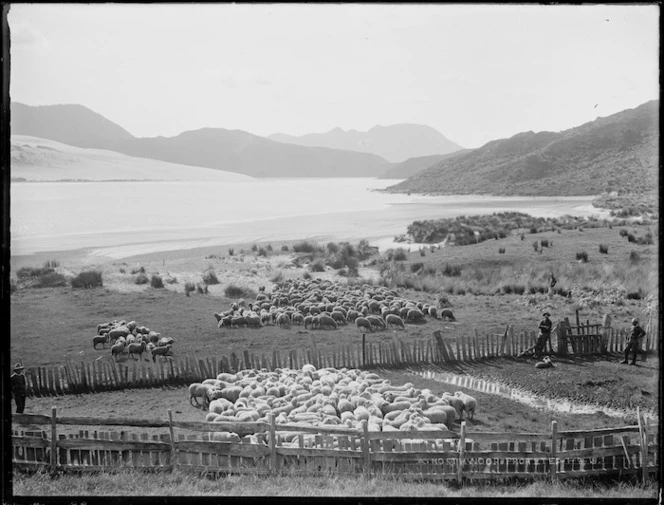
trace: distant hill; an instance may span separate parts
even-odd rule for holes
[[[10,127],[12,135],[24,135],[54,140],[77,147],[111,149],[118,141],[134,138],[129,132],[97,113],[81,105],[65,105],[29,106],[19,103],[11,102],[11,120]]]
[[[462,147],[448,139],[432,127],[414,124],[399,124],[388,126],[375,126],[368,131],[346,130],[336,128],[324,133],[316,133],[299,136],[293,136],[281,133],[269,135],[268,138],[276,141],[304,146],[317,146],[375,154],[382,157],[391,162],[401,162],[414,157],[445,154],[460,150]]]
[[[481,147],[440,161],[431,167],[386,190],[392,192],[413,192],[425,194],[557,195],[592,195],[612,191],[645,193],[657,187],[658,176],[659,116],[659,101],[650,101],[636,108],[623,111],[562,132],[531,132],[520,133],[508,139],[492,141]]]
[[[441,160],[467,152],[469,150],[463,149],[465,150],[458,151],[445,155],[434,155],[411,158],[403,162],[394,165],[378,178],[383,179],[406,179],[432,166]]]
[[[48,139],[19,135],[11,135],[11,179],[27,181],[116,181],[173,180],[232,182],[250,181],[251,177],[235,173],[207,168],[188,166],[150,159],[136,158],[112,151],[99,149],[76,147]]]
[[[158,160],[185,165],[210,168],[259,177],[376,177],[392,166],[386,160],[374,154],[317,147],[306,147],[280,143],[239,130],[229,130],[218,128],[206,128],[186,132],[174,137],[137,138],[102,116],[80,105],[59,105],[34,107],[12,102],[11,109],[11,133],[44,138],[83,148],[95,148],[115,151],[131,156]]]

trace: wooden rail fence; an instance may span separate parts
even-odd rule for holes
[[[186,355],[180,358],[166,358],[155,363],[142,360],[117,362],[110,357],[86,363],[75,364],[69,359],[65,365],[50,367],[29,367],[25,369],[28,396],[50,396],[138,388],[187,385],[217,376],[220,372],[236,372],[243,369],[300,368],[308,362],[317,367],[354,368],[398,368],[419,365],[477,361],[501,357],[516,357],[534,345],[537,336],[535,331],[516,333],[511,325],[502,334],[459,333],[455,338],[444,338],[438,330],[428,339],[413,339],[406,341],[396,337],[389,341],[370,342],[366,335],[358,343],[338,346],[333,352],[324,353],[317,349],[314,338],[308,348],[283,352],[275,348],[271,354],[257,354],[246,350],[238,353],[232,351],[227,356],[199,358],[194,355]],[[598,325],[588,325],[582,327],[573,327],[564,334],[560,325],[557,330],[559,338],[549,350],[554,353],[570,354],[565,342],[571,342],[572,352],[577,355],[600,353],[619,353],[624,350],[629,332],[604,326],[601,335],[597,329]],[[643,345],[644,353],[658,350],[659,342],[657,328],[652,324]]]
[[[555,420],[549,433],[501,433],[468,431],[465,420],[461,423],[459,433],[444,435],[440,432],[386,432],[368,431],[365,420],[360,428],[304,426],[300,424],[276,424],[273,416],[268,415],[267,422],[219,423],[174,421],[170,410],[167,420],[140,420],[104,418],[58,417],[54,406],[51,416],[19,414],[13,415],[12,460],[14,467],[28,469],[46,468],[52,472],[103,471],[120,468],[147,470],[193,470],[212,473],[297,474],[393,474],[423,480],[453,480],[459,482],[516,478],[540,478],[553,480],[572,477],[637,475],[645,481],[658,473],[659,432],[638,414],[638,425],[594,430],[558,431]],[[217,432],[233,432],[240,436],[261,433],[260,443],[217,441]],[[122,431],[75,430],[82,426],[122,426]],[[131,428],[162,428],[161,434],[137,433]],[[49,425],[51,430],[34,431],[36,425]]]

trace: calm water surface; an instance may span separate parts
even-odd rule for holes
[[[11,183],[11,254],[15,256],[48,251],[62,251],[87,248],[96,254],[118,257],[158,251],[263,241],[294,240],[308,238],[315,240],[357,240],[365,238],[382,247],[391,246],[393,237],[404,232],[413,220],[517,210],[539,216],[552,217],[567,214],[584,215],[601,214],[589,204],[593,197],[553,197],[417,196],[387,194],[370,190],[387,187],[398,181],[360,178],[312,179],[278,179],[226,183],[165,181],[161,182],[98,182]]]

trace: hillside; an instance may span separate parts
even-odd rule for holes
[[[433,194],[554,195],[591,195],[614,191],[625,193],[646,192],[657,188],[658,174],[659,117],[659,101],[650,101],[636,108],[623,111],[562,132],[524,132],[507,139],[492,141],[479,148],[438,162],[433,166],[386,190],[392,192],[410,192]]]
[[[11,133],[53,140],[73,147],[104,149],[132,156],[191,166],[209,168],[258,177],[376,177],[392,166],[386,160],[373,154],[318,147],[307,147],[280,143],[239,130],[228,130],[220,128],[205,128],[194,131],[189,131],[173,137],[136,138],[124,129],[100,115],[80,105],[29,106],[18,103],[11,103]],[[39,158],[38,153],[32,153],[34,160]]]
[[[129,132],[97,113],[81,105],[26,106],[20,103],[11,102],[11,119],[10,126],[12,135],[23,135],[53,140],[76,147],[110,149],[120,141],[133,138]]]
[[[280,143],[239,130],[228,130],[217,128],[205,128],[200,130],[185,132],[175,137],[137,138],[121,141],[116,146],[116,150],[129,155],[225,170],[257,177],[377,177],[392,165],[376,155],[316,147],[304,147]]]
[[[151,180],[174,180],[231,182],[250,181],[250,177],[234,173],[206,168],[188,166],[148,159],[136,158],[115,152],[106,150],[76,147],[51,140],[21,135],[11,135],[11,179],[21,181],[95,181],[128,180],[134,181]]]
[[[382,179],[406,179],[430,167],[444,159],[450,158],[469,151],[465,149],[444,155],[435,155],[410,158],[402,162],[395,165],[386,171],[383,175],[378,178]]]
[[[299,136],[294,136],[278,133],[268,136],[268,138],[276,141],[304,146],[316,146],[370,153],[380,156],[391,162],[402,162],[410,158],[434,155],[441,155],[460,150],[462,147],[448,139],[435,129],[428,126],[413,124],[398,124],[389,126],[376,126],[367,131],[345,130],[338,128],[333,129],[325,133],[316,133]]]

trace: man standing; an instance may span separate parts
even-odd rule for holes
[[[546,351],[546,343],[550,338],[551,331],[552,327],[552,323],[550,319],[549,320],[550,314],[547,312],[543,313],[544,319],[540,322],[539,327],[539,333],[537,341],[537,345],[535,350],[535,354],[538,358],[541,354],[541,353]]]
[[[632,353],[632,360],[630,365],[636,365],[636,359],[637,351],[639,348],[639,339],[645,336],[646,332],[640,327],[638,322],[636,319],[632,319],[632,324],[633,328],[629,338],[629,342],[624,351],[624,360],[620,363],[624,364],[628,364],[628,357],[630,350]]]
[[[14,368],[11,376],[10,377],[11,388],[12,394],[16,403],[16,413],[21,414],[23,413],[25,407],[26,393],[26,379],[22,372],[24,368],[22,364],[17,363]]]

